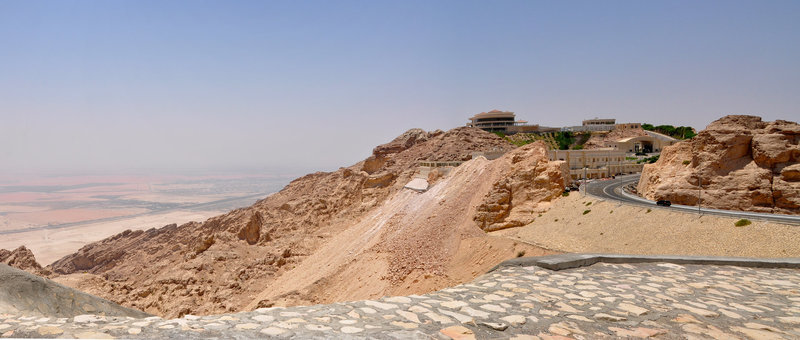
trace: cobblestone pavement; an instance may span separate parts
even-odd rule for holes
[[[662,263],[638,264],[597,264],[587,267],[556,271],[533,267],[504,267],[480,277],[471,283],[419,296],[389,297],[374,301],[361,301],[302,307],[260,309],[250,312],[200,317],[188,315],[180,319],[166,320],[155,317],[143,319],[105,317],[86,315],[63,319],[0,315],[0,334],[4,337],[143,338],[254,338],[259,337],[425,339],[511,338],[518,339],[676,338],[701,339],[800,339],[800,269],[766,269],[703,265],[681,265]]]

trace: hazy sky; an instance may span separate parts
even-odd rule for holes
[[[446,129],[464,125],[470,115],[491,109],[514,110],[521,119],[549,126],[575,125],[590,117],[613,117],[622,122],[689,125],[700,129],[724,114],[750,113],[769,119],[800,120],[800,1],[427,1],[43,1],[0,1],[0,171],[8,173],[31,171],[193,171],[227,169],[289,168],[328,170],[351,164],[369,155],[372,148],[411,128]]]

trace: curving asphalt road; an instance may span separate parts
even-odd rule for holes
[[[622,190],[623,187],[639,180],[640,174],[635,174],[631,175],[619,176],[615,179],[609,180],[597,180],[587,183],[586,188],[589,195],[602,199],[619,201],[628,204],[666,209],[677,210],[692,213],[697,213],[715,215],[737,218],[742,218],[764,220],[787,224],[800,225],[800,216],[748,212],[724,210],[707,208],[702,208],[698,210],[698,206],[690,206],[674,204],[668,207],[657,206],[655,202],[645,199]]]

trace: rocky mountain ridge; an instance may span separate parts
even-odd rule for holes
[[[435,192],[421,194],[402,189],[417,172],[418,161],[467,161],[474,152],[511,151],[514,146],[493,134],[476,129],[463,127],[444,132],[412,129],[388,143],[376,147],[370,157],[352,166],[326,173],[318,172],[294,180],[282,190],[254,204],[208,220],[141,231],[128,231],[88,245],[48,266],[56,275],[55,280],[133,308],[168,317],[190,314],[213,314],[266,306],[328,302],[349,298],[368,298],[393,293],[416,292],[440,288],[469,280],[492,265],[521,251],[535,252],[540,250],[503,239],[487,238],[473,218],[480,202],[505,209],[502,217],[492,217],[497,222],[514,225],[531,218],[536,210],[546,208],[525,200],[551,200],[563,190],[562,165],[548,166],[544,145],[540,143],[493,162],[481,158],[469,161],[455,171],[456,177],[431,172],[429,179],[434,189],[438,181],[453,181],[437,190],[456,190],[436,197]],[[355,237],[367,237],[354,252],[364,255],[352,258],[338,248],[352,243]],[[488,195],[491,185],[500,189],[514,188],[513,194]],[[367,276],[358,279],[364,287],[354,286],[355,269]],[[449,261],[462,261],[453,269],[448,267]],[[509,174],[516,179],[504,182],[501,178]],[[317,273],[327,273],[320,266],[332,267],[327,276]]]

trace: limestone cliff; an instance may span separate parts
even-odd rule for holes
[[[693,205],[698,204],[698,189],[700,193],[702,206],[723,209],[786,214],[800,214],[800,125],[794,122],[784,121],[764,122],[760,117],[739,115],[724,117],[712,123],[694,138],[665,148],[657,162],[645,166],[637,190],[643,197],[654,200],[669,200],[675,203]]]

